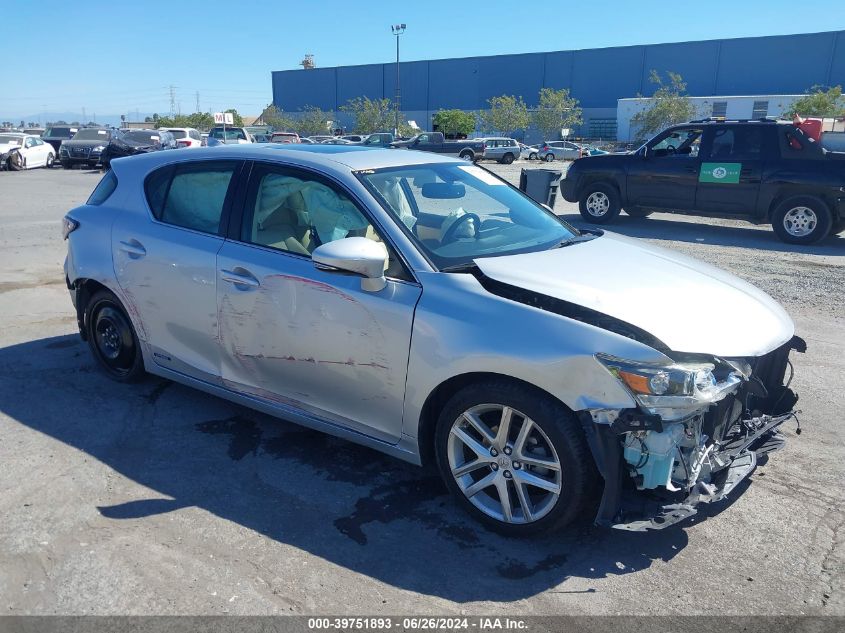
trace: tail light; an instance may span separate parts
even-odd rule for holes
[[[182,147],[182,148],[191,146],[191,141],[187,140],[181,140],[177,141],[177,147]]]
[[[70,233],[71,233],[79,227],[79,222],[68,216],[64,216],[62,222],[62,235],[64,240],[67,240]]]

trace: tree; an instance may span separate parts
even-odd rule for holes
[[[355,119],[354,131],[360,134],[368,134],[393,129],[395,120],[395,113],[390,99],[370,99],[366,97],[356,97],[340,107],[341,111],[352,115]]]
[[[790,116],[796,114],[800,116],[827,117],[840,117],[845,116],[845,96],[843,96],[841,86],[830,87],[826,91],[823,86],[815,85],[807,91],[805,96],[794,102],[790,108]]]
[[[277,130],[290,130],[294,129],[296,124],[292,118],[271,104],[262,113],[260,119],[264,121],[264,123],[271,126]]]
[[[680,74],[670,71],[666,71],[670,83],[665,84],[659,72],[651,69],[649,81],[657,86],[646,108],[632,117],[631,124],[637,130],[637,134],[642,137],[650,136],[672,125],[688,121],[692,119],[695,113],[695,106],[686,93],[686,85]]]
[[[457,109],[451,109],[449,110],[441,110],[436,113],[433,118],[433,123],[436,128],[445,135],[454,137],[459,136],[467,137],[475,130],[476,124],[476,119],[473,113]]]
[[[305,106],[302,112],[293,122],[293,130],[297,132],[300,136],[323,135],[329,131],[329,122],[335,119],[334,113],[330,111],[324,111],[318,107],[314,106]]]
[[[557,138],[562,129],[574,127],[582,123],[582,112],[577,99],[571,97],[568,89],[555,90],[550,88],[542,88],[539,93],[539,105],[532,118],[533,125],[539,129],[547,139]]]
[[[242,118],[239,114],[235,108],[231,108],[224,111],[224,112],[233,114],[233,126],[240,127],[244,126],[244,122]]]
[[[480,112],[479,117],[485,129],[496,131],[502,134],[511,134],[526,129],[530,123],[530,118],[526,104],[522,98],[511,95],[503,95],[487,100],[489,109]]]

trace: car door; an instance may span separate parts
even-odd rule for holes
[[[40,138],[35,138],[35,147],[38,152],[38,159],[39,165],[46,165],[49,153],[52,151],[52,146],[46,143]]]
[[[390,248],[386,288],[377,292],[363,291],[359,276],[318,269],[312,264],[311,253],[318,244],[356,235],[382,241],[362,205],[338,184],[309,170],[256,163],[250,176],[240,221],[218,254],[218,303],[224,386],[283,407],[295,407],[330,422],[392,443],[400,438],[408,357],[414,310],[422,290]]]
[[[35,138],[31,137],[25,137],[21,151],[27,168],[31,168],[38,167],[40,156],[35,142]]]
[[[706,156],[701,163],[696,196],[696,209],[707,212],[753,215],[761,185],[765,136],[763,126],[757,124],[717,125],[710,126],[705,130],[702,153]]]
[[[116,276],[139,330],[139,335],[150,345],[154,362],[161,367],[215,384],[220,384],[220,349],[218,339],[216,280],[216,256],[222,245],[236,174],[243,164],[239,161],[215,160],[184,162],[160,168],[146,178],[144,190],[145,198],[137,212],[116,213],[112,231],[112,252]]]
[[[700,150],[703,129],[700,125],[667,130],[653,139],[637,154],[632,156],[628,166],[627,181],[627,197],[629,205],[683,210],[695,208],[696,192],[701,161]]]

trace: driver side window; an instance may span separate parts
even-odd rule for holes
[[[700,143],[703,130],[700,128],[683,128],[673,130],[648,147],[650,155],[656,158],[665,157],[679,157],[694,158],[699,155]]]

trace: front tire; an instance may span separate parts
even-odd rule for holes
[[[608,224],[617,218],[621,210],[618,191],[612,185],[601,183],[586,185],[579,200],[579,212],[585,220],[594,224]]]
[[[135,382],[141,379],[145,373],[142,354],[139,342],[131,321],[116,296],[107,290],[101,290],[93,295],[86,310],[85,319],[88,342],[93,354],[99,365],[110,377],[120,382]]]
[[[808,245],[824,239],[830,232],[833,224],[831,213],[827,205],[817,198],[806,196],[797,196],[783,201],[777,206],[772,215],[772,226],[775,233],[782,241],[792,244]]]
[[[528,160],[538,160],[538,154],[535,152],[529,153]]]
[[[9,155],[7,161],[8,169],[11,171],[20,171],[25,169],[25,160],[17,150]]]
[[[492,529],[508,536],[524,536],[563,527],[580,515],[596,487],[598,475],[583,433],[573,414],[557,400],[528,386],[501,380],[490,380],[465,387],[449,400],[439,415],[435,441],[438,467],[447,486],[469,513]]]
[[[47,169],[51,169],[54,165],[55,159],[54,155],[51,153],[49,153],[47,159],[45,163],[45,168]]]
[[[546,162],[552,162],[556,159],[553,153],[549,153],[544,156],[543,160]]]

